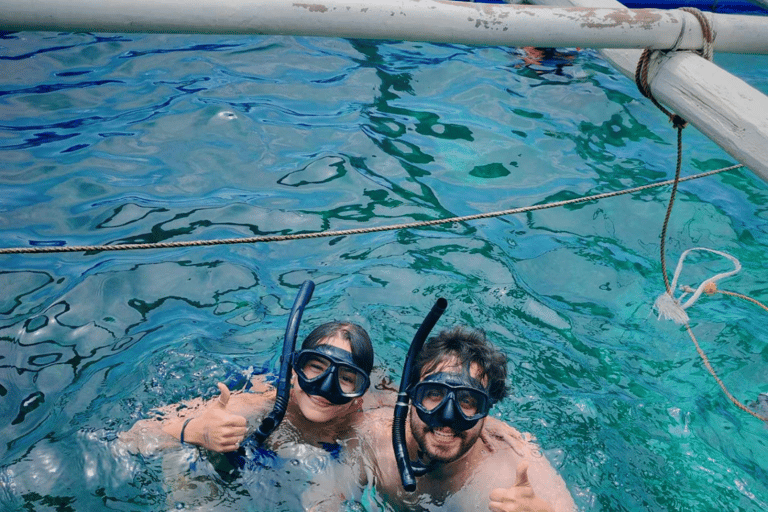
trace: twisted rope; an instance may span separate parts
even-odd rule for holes
[[[650,65],[650,61],[653,54],[658,51],[645,49],[642,53],[637,65],[635,73],[635,82],[640,92],[646,97],[650,99],[652,103],[666,115],[668,116],[674,127],[680,130],[686,126],[687,122],[680,116],[671,112],[658,102],[658,100],[653,96],[648,79],[648,73]]]
[[[301,240],[306,239],[333,237],[418,228],[443,224],[467,222],[559,207],[634,193],[679,182],[698,179],[719,173],[744,167],[740,164],[731,166],[681,178],[648,184],[628,189],[542,204],[484,213],[408,223],[352,229],[282,235],[191,241],[164,242],[135,244],[46,247],[28,247],[0,248],[0,254],[25,254],[115,251],[161,249],[195,247],[221,245],[246,244]]]
[[[713,59],[713,49],[714,33],[712,29],[710,21],[701,10],[691,7],[682,7],[679,9],[694,15],[700,23],[704,40],[701,50],[697,51],[702,57],[710,61]]]
[[[662,272],[666,290],[668,295],[672,296],[673,294],[670,284],[667,271],[665,254],[666,250],[665,245],[667,234],[668,226],[676,194],[680,180],[682,161],[682,131],[685,125],[677,125],[677,157],[675,177],[673,180],[673,185],[668,206],[666,212],[662,228],[660,244],[660,259],[662,268]]]
[[[681,139],[682,127],[678,127],[678,151],[677,168],[669,203],[662,229],[660,246],[662,271],[666,289],[667,299],[671,299],[672,303],[677,305],[677,301],[674,298],[667,274],[665,260],[665,242],[667,234],[668,224],[678,185],[681,180],[678,179],[681,165]],[[699,344],[686,317],[684,321],[685,327],[703,363],[708,371],[720,387],[726,396],[735,406],[762,421],[768,422],[768,417],[765,417],[750,409],[733,396],[724,383],[719,377],[710,362],[707,356]],[[755,303],[768,311],[768,308],[756,300],[737,293],[721,291],[721,293],[742,297]],[[713,281],[714,291],[711,287],[705,292],[710,293],[717,291],[715,283]]]
[[[645,49],[641,55],[636,68],[635,81],[641,93],[652,101],[654,105],[667,115],[677,131],[677,158],[675,176],[669,202],[663,224],[660,239],[660,258],[663,276],[667,297],[662,297],[667,301],[671,301],[671,304],[678,305],[678,301],[674,298],[668,275],[665,256],[666,250],[665,245],[667,234],[668,226],[680,178],[682,159],[682,131],[688,123],[681,116],[672,113],[660,104],[652,94],[648,80],[648,72],[653,51]],[[684,325],[705,367],[720,387],[728,399],[738,408],[763,421],[768,422],[767,418],[750,409],[733,396],[719,377],[697,340],[686,317]],[[697,53],[708,60],[712,60],[713,46],[713,32],[709,21],[699,9],[684,7],[680,9],[695,15],[701,26],[704,40],[703,47]],[[764,305],[751,298],[731,292],[721,292],[728,294],[743,297],[758,304],[768,310]],[[657,304],[661,303],[657,298]]]
[[[724,393],[735,406],[760,420],[768,423],[768,417],[765,417],[752,410],[743,404],[731,394],[721,379],[719,378],[704,352],[701,348],[689,324],[686,322],[685,327],[691,338],[700,357],[703,361],[706,368],[716,381]]]
[[[768,307],[757,300],[741,293],[724,290],[717,289],[715,285],[714,291],[706,290],[707,293],[713,293],[718,292],[722,294],[744,299],[753,303],[760,307],[768,312]]]
[[[643,95],[651,100],[654,105],[667,115],[675,128],[680,129],[685,127],[687,123],[682,117],[671,112],[659,103],[657,99],[653,96],[648,79],[651,57],[656,54],[667,53],[663,51],[646,49],[642,53],[635,71],[635,82],[639,90]],[[708,19],[699,9],[688,7],[683,7],[679,9],[695,16],[701,25],[703,40],[702,49],[695,52],[704,58],[711,61],[713,56],[713,48],[714,34],[710,23]],[[685,23],[683,23],[679,39],[681,38],[685,29]]]

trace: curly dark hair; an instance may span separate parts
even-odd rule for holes
[[[429,338],[416,359],[414,381],[418,381],[420,376],[433,371],[445,360],[456,358],[460,365],[469,369],[474,362],[482,370],[479,379],[488,378],[487,388],[489,396],[494,403],[507,396],[508,390],[506,382],[507,374],[507,358],[505,354],[490,343],[487,339],[484,331],[462,326],[456,326]]]

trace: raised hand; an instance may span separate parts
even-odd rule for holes
[[[228,406],[230,398],[230,392],[226,385],[218,382],[218,387],[221,393],[219,397],[207,406],[202,415],[193,419],[188,425],[185,435],[192,442],[210,450],[223,453],[237,450],[247,431],[247,420],[242,416],[228,412]]]
[[[493,512],[553,512],[552,507],[545,501],[536,496],[528,478],[528,468],[529,464],[527,460],[524,460],[519,463],[516,473],[516,481],[515,485],[507,489],[501,488],[494,489],[490,495],[489,510]]]

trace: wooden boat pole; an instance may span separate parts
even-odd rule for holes
[[[689,49],[698,47],[702,37],[700,27],[693,15],[679,10],[651,9],[628,10],[618,3],[608,8],[560,8],[431,0],[194,0],[0,0],[0,29],[7,30],[229,34],[275,34],[519,46],[542,46],[551,47]],[[715,51],[746,53],[768,53],[768,17],[717,14],[715,23],[719,36],[715,42]]]
[[[768,97],[738,78],[695,53],[682,51],[670,53],[652,61],[648,75],[648,82],[653,96],[661,103],[685,119],[739,162],[768,183]],[[599,52],[620,71],[634,80],[635,70],[642,51],[619,49],[604,49]],[[534,2],[543,2],[548,4],[609,7],[622,5],[614,0],[527,0]]]

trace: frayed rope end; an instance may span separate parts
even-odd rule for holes
[[[671,320],[680,325],[686,324],[690,319],[684,309],[680,306],[679,302],[667,293],[663,293],[655,300],[653,307],[657,312],[659,321],[660,320],[664,319]]]

